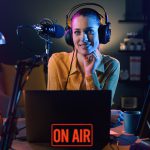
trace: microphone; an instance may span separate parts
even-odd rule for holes
[[[57,24],[40,24],[42,25],[38,24],[36,25],[32,25],[33,29],[39,32],[39,34],[46,35],[47,35],[53,38],[60,38],[64,36],[64,32],[65,32],[63,27]]]

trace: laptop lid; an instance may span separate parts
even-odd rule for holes
[[[48,142],[52,147],[52,131],[51,129],[53,125],[60,124],[66,125],[67,124],[73,124],[77,125],[78,124],[83,125],[87,124],[92,125],[93,131],[92,130],[93,136],[93,142],[91,147],[97,148],[95,147],[101,148],[105,146],[108,142],[109,138],[110,122],[110,118],[111,96],[111,91],[106,90],[98,91],[93,91],[26,91],[25,104],[26,123],[27,137],[28,141],[33,142]],[[82,145],[80,142],[79,147]]]

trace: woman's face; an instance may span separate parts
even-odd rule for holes
[[[96,51],[99,45],[99,40],[98,31],[99,25],[97,20],[96,17],[91,15],[92,16],[78,16],[73,19],[72,24],[72,32],[73,40],[75,48],[78,52],[79,53],[85,56],[93,52],[94,51]]]

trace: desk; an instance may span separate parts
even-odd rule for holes
[[[47,144],[39,143],[30,143],[26,141],[14,140],[13,143],[12,147],[16,150],[57,150],[54,148],[49,148]],[[123,145],[119,144],[117,149],[117,147],[116,144],[108,144],[108,146],[107,144],[103,150],[110,150],[115,149],[113,150],[118,150],[119,147],[119,150],[128,150],[130,149],[130,145],[129,144]],[[129,136],[130,138],[130,135],[124,133],[124,129],[122,124],[121,126],[114,128],[111,129],[110,133],[116,136],[117,137],[119,137],[121,135]],[[18,128],[21,128],[25,126],[25,119],[23,118],[19,118],[18,121],[18,125],[17,123]],[[24,129],[20,131],[18,137],[21,136],[25,136],[26,134],[26,130]],[[61,150],[63,150],[62,148]]]
[[[123,125],[113,128],[111,128],[110,133],[112,135],[116,135],[114,136],[119,138],[118,139],[123,136],[122,140],[123,138],[123,144],[121,143],[119,143],[121,141],[119,139],[118,142],[119,140],[118,145],[117,147],[117,144],[107,144],[104,148],[103,150],[129,150],[130,148],[130,144],[126,142],[128,142],[128,141],[133,144],[133,142],[135,142],[132,137],[135,137],[132,135],[127,134],[124,132],[124,128]],[[15,150],[57,150],[53,148],[50,148],[48,144],[38,143],[30,143],[26,141],[14,140],[12,146]],[[18,129],[23,128],[21,127],[25,127],[25,120],[24,118],[20,118],[18,119],[18,123],[17,125]],[[26,136],[26,129],[24,129],[20,131],[18,137],[21,137]],[[135,141],[137,142],[135,143],[140,143],[141,140],[139,139]],[[56,149],[59,150],[65,150],[65,147],[64,149],[60,148]]]

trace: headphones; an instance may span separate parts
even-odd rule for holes
[[[100,18],[105,18],[105,24],[101,24],[100,22],[100,25],[98,29],[99,40],[101,44],[105,44],[109,42],[110,40],[111,33],[110,24],[112,24],[108,21],[108,17],[107,14],[105,10],[101,5],[94,3],[82,3],[80,4],[79,4],[75,6],[67,13],[66,18],[65,36],[65,40],[67,44],[73,47],[74,47],[74,45],[72,35],[71,21],[71,17],[70,16],[74,16],[75,12],[73,15],[71,14],[77,9],[84,6],[90,5],[101,7],[99,8],[103,9],[104,13],[105,13],[105,17],[104,17],[99,13],[96,11],[98,14]],[[100,20],[101,22],[101,19]]]

